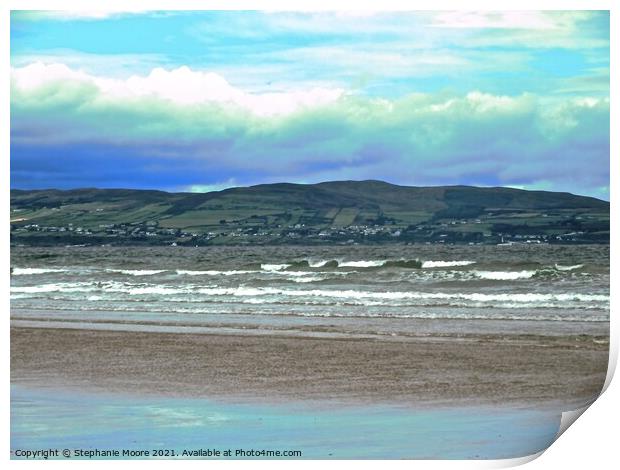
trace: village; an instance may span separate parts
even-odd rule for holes
[[[50,226],[37,224],[11,225],[11,235],[15,242],[26,240],[38,245],[37,240],[45,244],[64,240],[68,243],[77,240],[85,244],[113,244],[117,245],[140,244],[183,246],[263,244],[319,244],[332,243],[345,244],[404,243],[493,245],[502,244],[583,243],[591,239],[585,231],[566,230],[560,233],[516,233],[510,230],[498,231],[475,230],[471,225],[483,225],[480,219],[470,220],[452,220],[447,222],[412,225],[405,227],[386,225],[353,225],[341,227],[317,227],[304,224],[278,225],[271,227],[249,226],[238,226],[232,223],[226,224],[208,231],[190,231],[186,229],[160,227],[156,221],[114,224],[100,224],[96,227],[83,227],[70,223],[65,226]]]

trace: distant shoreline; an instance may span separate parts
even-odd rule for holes
[[[335,181],[308,185],[281,183],[235,188],[206,193],[168,193],[161,191],[118,189],[98,189],[11,191],[11,245],[157,245],[161,246],[278,245],[404,244],[415,243],[472,245],[525,244],[609,244],[610,203],[595,198],[558,192],[518,190],[514,188],[457,186],[413,187],[394,185],[380,181]]]
[[[108,239],[102,239],[97,241],[80,239],[64,239],[41,240],[27,240],[11,241],[10,248],[39,248],[64,247],[68,248],[93,247],[156,247],[185,248],[208,247],[212,248],[219,247],[259,247],[296,246],[301,247],[306,246],[311,247],[354,246],[429,246],[501,246],[524,247],[565,246],[610,246],[609,241],[584,242],[558,241],[550,243],[497,243],[493,242],[481,243],[449,242],[451,243],[390,241],[380,242],[315,242],[311,240],[287,241],[275,241],[267,243],[246,243],[242,242],[220,243],[216,244],[197,241],[190,241],[185,243],[167,242],[160,243],[148,241],[139,241],[125,240],[112,242]]]

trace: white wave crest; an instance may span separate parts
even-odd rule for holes
[[[330,260],[321,260],[317,261],[308,261],[309,267],[316,268],[322,267],[326,265],[329,261]]]
[[[89,283],[63,283],[59,284],[46,284],[35,286],[19,286],[11,287],[10,293],[34,293],[57,292],[87,292],[95,290],[97,288]]]
[[[262,288],[235,287],[237,288],[204,288],[197,291],[202,294],[218,296],[275,296],[302,297],[321,297],[347,299],[354,299],[365,298],[370,299],[393,300],[407,299],[464,300],[476,302],[522,302],[526,303],[545,302],[565,302],[569,301],[586,302],[609,302],[609,296],[601,294],[573,294],[565,293],[553,294],[531,293],[508,293],[502,294],[427,292],[404,292],[400,291],[390,292],[378,292],[351,290],[310,289],[312,290],[294,289]]]
[[[17,294],[11,293],[10,296],[10,300],[27,299],[32,298],[33,296],[28,294],[22,293]]]
[[[144,287],[130,288],[124,291],[132,295],[143,295],[147,294],[168,295],[172,295],[176,294],[187,293],[188,292],[184,289],[167,287],[163,286],[148,286]]]
[[[477,277],[482,279],[493,280],[510,280],[525,279],[533,277],[536,273],[536,271],[530,270],[525,270],[521,271],[473,271],[473,274]]]
[[[165,270],[120,270],[110,269],[107,271],[112,272],[120,273],[122,274],[136,276],[146,276],[158,274],[165,272]]]
[[[296,283],[309,283],[323,280],[326,279],[322,276],[309,276],[307,277],[303,277],[295,278],[291,279]]]
[[[448,267],[466,266],[477,263],[474,261],[424,261],[422,264],[422,268],[427,268]]]
[[[383,266],[386,260],[376,260],[372,261],[345,261],[339,262],[339,267],[359,267],[363,268],[370,267],[376,267]]]
[[[13,268],[12,275],[33,275],[51,273],[65,272],[68,270],[66,269],[42,268]]]
[[[220,296],[252,296],[273,295],[282,294],[283,290],[272,288],[258,288],[239,287],[235,288],[206,288],[198,289],[198,293],[207,295]]]
[[[291,266],[290,264],[261,264],[261,268],[262,270],[271,271],[281,271]]]
[[[178,275],[196,276],[207,275],[212,276],[216,276],[220,275],[227,276],[246,274],[254,272],[255,271],[239,270],[227,270],[229,271],[211,270],[200,271],[194,270],[175,270]]]
[[[564,266],[556,264],[554,265],[555,269],[559,271],[570,271],[582,268],[583,266],[583,264],[572,265],[568,266]]]

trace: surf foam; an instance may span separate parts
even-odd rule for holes
[[[424,261],[421,266],[423,268],[428,268],[449,267],[454,267],[471,265],[477,263],[474,261]]]

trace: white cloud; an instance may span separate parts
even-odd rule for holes
[[[551,15],[538,11],[498,11],[494,12],[484,11],[454,11],[441,13],[435,16],[434,23],[430,26],[446,28],[472,28],[477,29],[481,28],[524,29],[556,29],[558,25]]]
[[[363,11],[293,11],[281,12],[265,15],[268,27],[282,31],[288,31],[314,33],[357,33],[361,32],[365,34],[383,32],[397,33],[407,29],[404,25],[394,21],[395,16],[394,12],[385,11],[381,12]],[[411,18],[415,16],[410,12],[404,12]]]
[[[104,74],[109,77],[126,77],[132,74],[141,73],[145,70],[151,70],[156,67],[168,65],[169,61],[166,55],[157,53],[141,53],[129,54],[125,53],[105,54],[90,53],[73,49],[50,49],[17,54],[11,56],[11,66],[16,67],[22,67],[39,62],[46,64],[63,64],[72,69],[83,71],[92,75],[99,75]]]
[[[439,71],[454,70],[462,71],[465,66],[470,68],[471,64],[467,57],[449,50],[442,49],[434,50],[432,54],[425,50],[416,48],[414,44],[406,42],[392,43],[388,50],[379,46],[371,44],[362,45],[357,44],[333,46],[328,45],[292,48],[285,51],[278,51],[264,55],[270,59],[302,61],[312,67],[319,68],[329,64],[333,73],[340,72],[349,73],[353,71],[358,74],[363,73],[385,77],[406,77],[429,76]]]
[[[35,20],[42,19],[51,19],[64,21],[81,20],[102,20],[122,15],[144,13],[148,10],[131,8],[117,10],[109,9],[77,10],[59,10],[23,11],[19,13],[22,18]]]
[[[449,37],[454,34],[458,41],[454,44],[465,45],[470,48],[509,46],[513,48],[517,46],[538,49],[560,48],[582,50],[609,47],[609,39],[599,27],[592,29],[591,21],[604,18],[605,12],[593,11],[449,11],[451,12],[432,13],[427,15],[427,26]]]
[[[92,81],[94,77],[92,77],[85,73],[80,71],[75,71],[63,64],[59,63],[55,63],[47,65],[41,62],[36,62],[24,67],[11,69],[11,77],[14,83],[20,88],[26,91],[31,91],[52,82],[60,82],[68,80],[75,81]]]
[[[474,91],[467,94],[466,99],[471,108],[472,111],[479,113],[484,113],[489,111],[508,110],[512,110],[523,101],[523,96],[519,100],[506,96],[500,96],[483,93],[478,91]]]
[[[274,116],[287,115],[301,110],[325,105],[334,102],[344,95],[344,90],[339,88],[315,88],[274,93],[248,93],[231,85],[226,79],[217,73],[191,70],[187,65],[171,70],[156,67],[147,76],[133,75],[126,80],[114,78],[95,76],[60,63],[45,64],[40,61],[26,66],[11,69],[12,82],[17,88],[26,91],[31,91],[49,84],[67,81],[86,83],[96,86],[101,93],[101,99],[106,99],[154,97],[170,101],[180,105],[188,105],[214,103],[235,105],[258,116]]]
[[[221,191],[228,188],[237,187],[241,185],[235,178],[231,178],[226,181],[212,184],[196,184],[181,188],[181,191],[185,192],[200,193],[204,193],[217,191]]]

